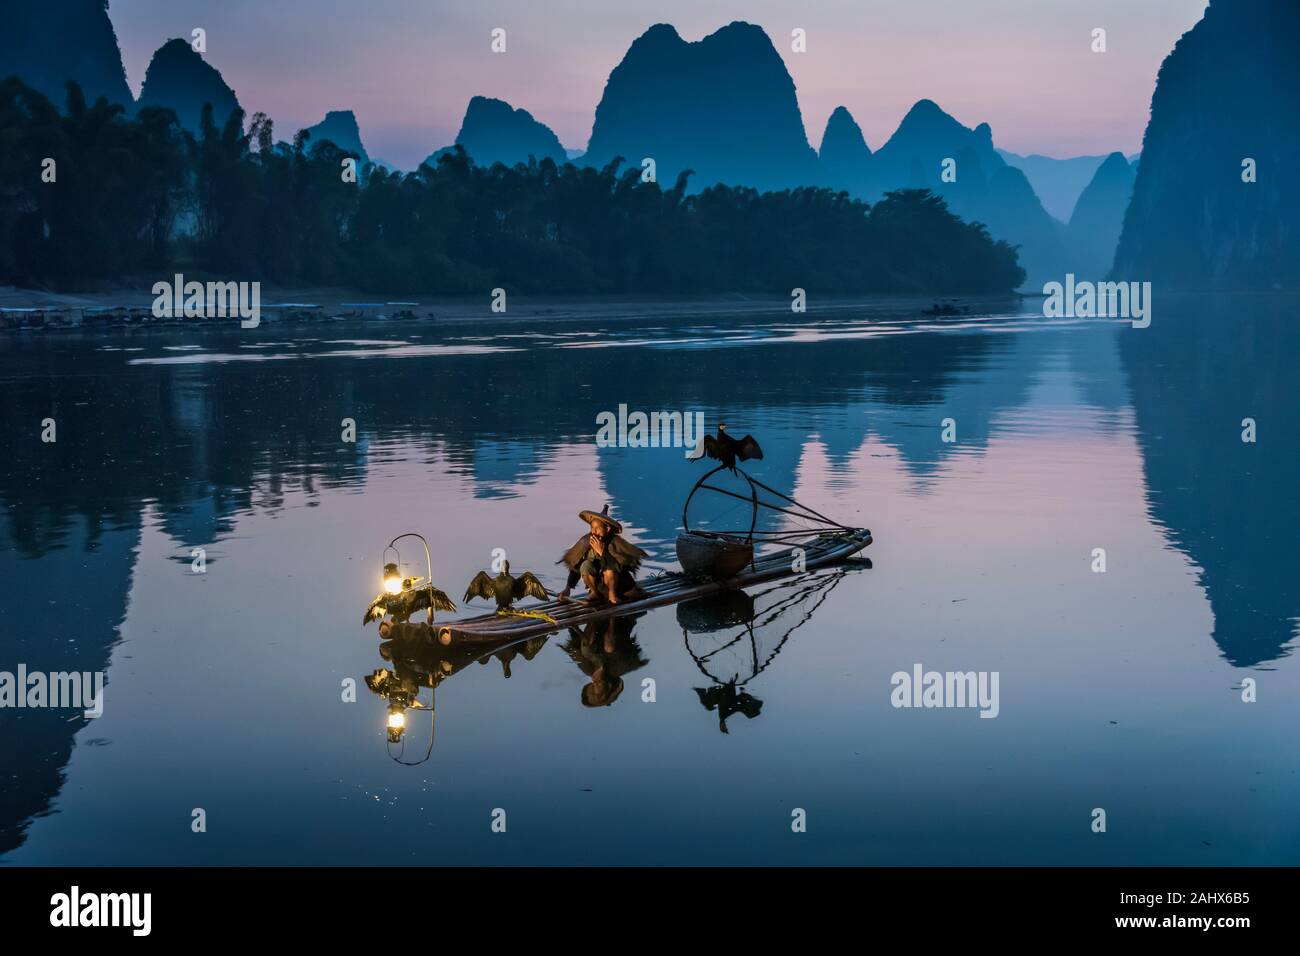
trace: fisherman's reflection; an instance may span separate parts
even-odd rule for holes
[[[561,646],[589,680],[580,693],[582,704],[589,707],[611,706],[624,691],[624,676],[649,663],[631,632],[641,614],[589,621],[583,629],[573,625],[569,629],[570,638]]]

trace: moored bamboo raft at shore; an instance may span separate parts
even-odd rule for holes
[[[702,579],[675,572],[649,578],[639,584],[643,597],[615,604],[594,604],[577,600],[562,601],[556,600],[529,606],[520,610],[545,614],[553,619],[493,614],[437,625],[422,633],[446,646],[477,643],[490,644],[507,638],[522,639],[603,618],[636,613],[729,589],[743,587],[783,577],[789,577],[848,559],[872,543],[871,533],[864,528],[822,534],[798,548],[783,548],[758,557],[740,573],[725,579]]]

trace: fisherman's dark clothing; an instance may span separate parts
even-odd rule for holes
[[[605,570],[612,570],[617,576],[616,590],[621,593],[636,588],[634,576],[647,553],[618,535],[613,535],[604,542],[604,554],[598,554],[591,544],[590,534],[586,534],[566,551],[558,563],[566,565],[570,569],[565,589],[573,588],[584,574],[600,580]]]

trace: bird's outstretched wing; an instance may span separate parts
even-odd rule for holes
[[[543,600],[547,600],[550,596],[546,589],[538,578],[531,572],[525,572],[514,580],[513,595],[516,600],[528,596]]]
[[[431,595],[434,610],[441,611],[450,612],[458,610],[456,606],[446,593],[436,587],[428,586],[423,590],[427,595]]]
[[[712,435],[705,434],[703,441],[704,456],[717,460],[721,460],[721,444],[719,440]]]
[[[432,602],[432,609],[439,611],[456,611],[456,606],[444,592],[430,586],[425,586],[414,592],[409,592],[409,596],[407,608],[408,613],[413,613],[420,610],[428,609]]]
[[[476,597],[481,597],[489,600],[494,599],[493,580],[485,571],[479,571],[471,581],[463,600],[467,602]]]
[[[748,434],[738,443],[737,454],[740,460],[763,459],[763,453],[756,439],[752,435]]]
[[[387,612],[388,595],[385,593],[380,593],[367,609],[363,617],[363,627],[373,621],[382,619]]]

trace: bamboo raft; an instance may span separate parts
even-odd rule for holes
[[[739,588],[801,573],[794,569],[794,548],[785,548],[758,557],[741,572],[732,577],[721,579],[700,579],[676,571],[650,578],[640,584],[644,597],[612,605],[607,604],[593,605],[581,600],[550,601],[520,609],[549,615],[555,622],[530,617],[501,615],[494,613],[433,626],[437,639],[443,646],[498,643],[504,640],[521,640],[599,619],[636,613],[729,589]],[[850,529],[820,535],[803,545],[803,569],[811,570],[844,561],[873,543],[868,529]]]

